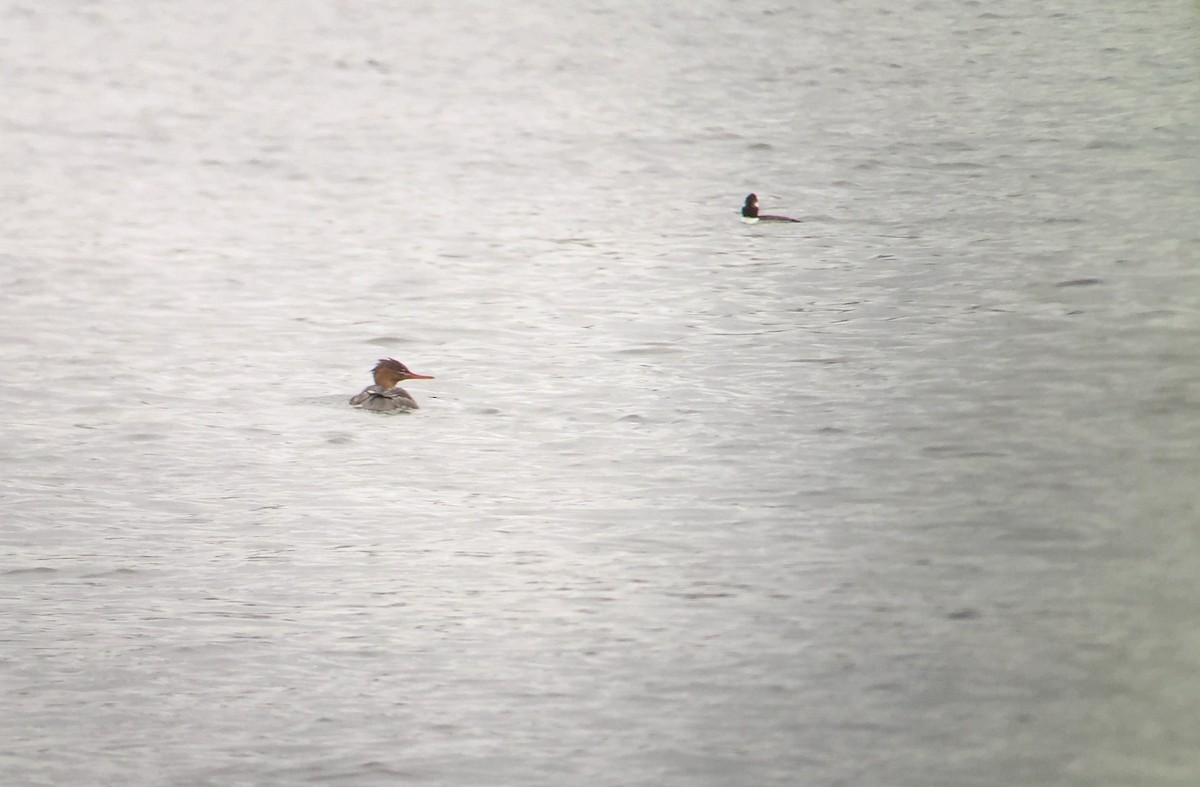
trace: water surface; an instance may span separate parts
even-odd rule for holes
[[[6,162],[0,228],[0,422],[2,781],[13,784],[244,785],[1193,785],[1200,776],[1197,663],[1200,364],[1198,16],[1194,4],[806,3],[352,5],[220,2],[164,8],[117,0],[92,5],[0,3],[0,149]],[[409,385],[423,410],[392,418],[347,407],[383,355],[438,378]],[[744,227],[736,213],[747,191],[804,224]]]

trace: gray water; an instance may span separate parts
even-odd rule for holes
[[[0,532],[2,536],[0,782],[9,785],[1193,785],[1200,782],[1200,455],[1200,90],[1200,9],[1191,2],[807,2],[574,3],[12,2],[0,4]],[[407,385],[423,409],[407,416],[374,415],[346,405],[385,355],[437,378]],[[803,224],[744,226],[736,214],[747,192]]]

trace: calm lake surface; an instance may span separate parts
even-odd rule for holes
[[[1196,785],[1200,780],[1200,8],[1194,2],[798,2],[582,3],[52,2],[0,1],[0,682],[0,783],[8,785],[510,785],[665,786]],[[386,355],[437,379],[409,384],[422,410],[390,417],[347,406]],[[746,226],[736,213],[748,192],[803,224]]]

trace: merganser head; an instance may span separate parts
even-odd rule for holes
[[[759,214],[758,201],[758,196],[754,193],[750,193],[745,199],[741,214],[745,218],[757,218]]]
[[[401,381],[411,379],[434,379],[434,377],[411,372],[404,364],[392,358],[380,359],[372,370],[376,385],[386,388],[393,388]]]

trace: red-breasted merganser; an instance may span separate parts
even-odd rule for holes
[[[780,222],[799,223],[801,220],[790,217],[775,215],[760,215],[758,205],[758,198],[756,194],[752,193],[746,197],[741,212],[743,222],[750,224],[754,224],[760,221],[769,222]]]
[[[372,371],[374,376],[375,384],[368,387],[351,399],[350,405],[380,412],[420,409],[418,403],[403,389],[395,386],[401,381],[411,379],[434,379],[434,377],[411,372],[404,364],[391,358],[380,359]]]

